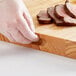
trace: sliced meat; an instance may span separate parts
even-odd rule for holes
[[[56,5],[55,8],[55,16],[60,19],[64,19],[62,18],[67,17],[70,15],[67,15],[67,13],[65,11],[64,5],[62,4],[58,5]]]
[[[47,9],[47,11],[49,15],[54,21],[57,25],[62,25],[63,21],[57,18],[54,14],[55,10],[54,12],[54,7],[51,7]]]
[[[53,18],[55,22],[57,25],[68,26],[75,26],[76,24],[76,19],[75,19],[71,17],[66,14],[64,8],[60,8],[57,12],[59,13],[56,13],[60,16],[56,17],[55,15],[55,11],[54,7],[50,7],[52,8],[48,8],[48,14],[49,14],[51,18]],[[61,6],[61,5],[60,4],[60,6]],[[63,10],[63,11],[62,12],[62,10]],[[63,19],[60,19],[61,18]]]
[[[72,26],[76,25],[76,19],[69,16],[65,11],[65,5],[57,5],[55,8],[55,13],[56,17],[57,17],[62,20],[63,20],[63,22],[67,25]]]
[[[49,16],[47,12],[48,11],[43,10],[42,11],[41,10],[37,16],[37,18],[40,24],[49,24],[53,21],[52,20]]]
[[[65,17],[64,20],[64,22],[70,26],[76,26],[76,19],[69,17]]]
[[[70,0],[66,0],[65,5],[66,13],[70,16],[74,18],[76,18],[76,5],[73,4],[68,1]]]
[[[51,23],[51,19],[49,18],[38,18],[39,23],[42,24],[50,24]]]

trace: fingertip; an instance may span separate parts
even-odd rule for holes
[[[33,42],[35,42],[39,41],[39,38],[36,34],[35,37],[33,40]]]

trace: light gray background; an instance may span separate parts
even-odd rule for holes
[[[0,43],[0,76],[76,76],[76,60],[71,59],[55,55],[40,51],[32,49],[19,46],[7,43],[1,42]]]

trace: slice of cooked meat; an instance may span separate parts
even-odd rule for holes
[[[37,16],[37,18],[40,24],[47,24],[51,23],[51,19],[52,20],[49,16],[47,12],[48,11],[42,10],[41,10]]]
[[[62,4],[58,5],[56,5],[55,8],[55,16],[58,18],[63,19],[63,18],[68,16],[66,12],[65,13],[64,5]]]
[[[70,16],[74,18],[76,18],[76,5],[73,4],[68,1],[70,0],[66,0],[65,5],[66,13]]]
[[[46,10],[42,10],[38,13],[37,18],[43,17],[44,18],[48,18],[50,16],[48,15]]]
[[[76,19],[69,17],[65,17],[64,20],[64,22],[70,26],[76,26]]]
[[[47,9],[47,11],[49,15],[57,25],[62,25],[63,21],[57,18],[56,17],[54,14],[55,10],[54,12],[54,7],[51,7]]]
[[[51,19],[49,18],[38,18],[39,23],[42,24],[50,24],[51,23]]]

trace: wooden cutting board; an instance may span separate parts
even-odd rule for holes
[[[39,12],[39,11],[43,9],[47,9],[47,7],[49,7],[53,6],[57,4],[60,4],[65,2],[65,0],[26,0],[24,1],[27,6],[27,8],[28,8],[31,15],[34,21],[35,26],[36,28],[36,32],[39,36],[40,37],[40,41],[38,42],[27,45],[26,44],[24,45],[25,44],[13,43],[16,44],[32,48],[40,50],[51,53],[56,54],[63,56],[72,58],[76,59],[76,26],[72,26],[68,27],[64,26],[57,26],[54,24],[45,25],[45,26],[39,24],[36,18],[36,16]],[[0,40],[2,41],[4,41],[12,43],[14,42],[11,42],[5,37],[1,34],[0,35]],[[76,3],[76,0],[71,0],[71,2]]]

